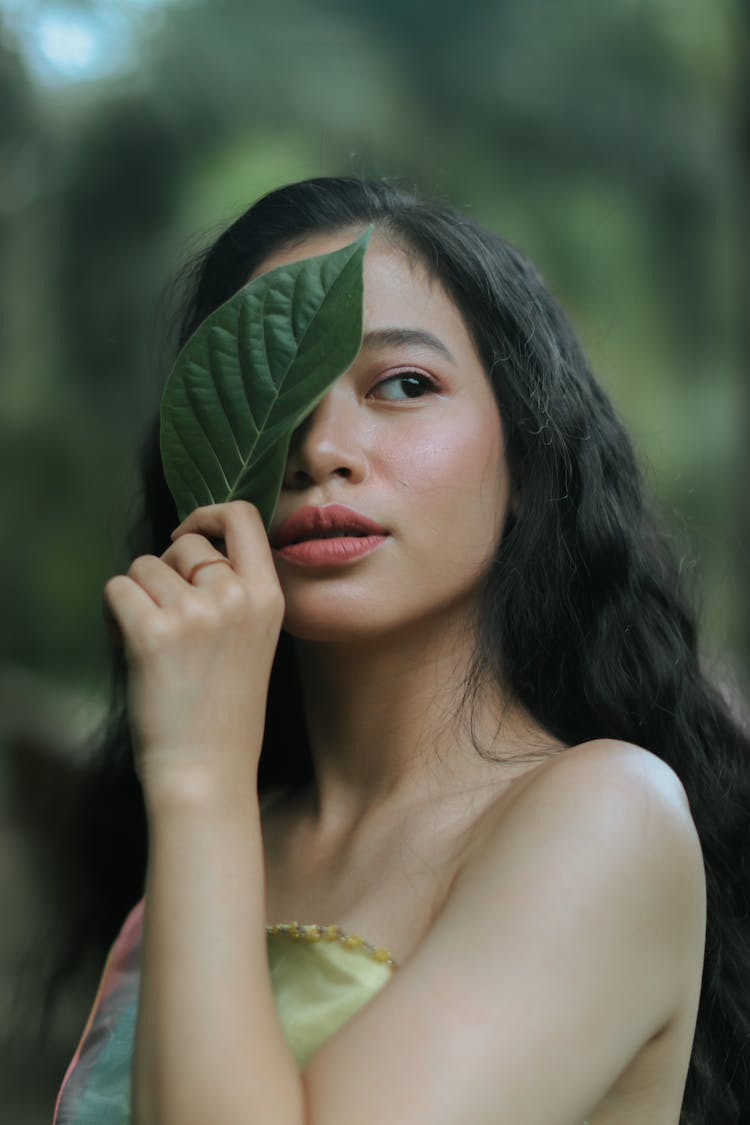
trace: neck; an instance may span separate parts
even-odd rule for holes
[[[330,838],[344,835],[369,814],[436,800],[472,788],[498,784],[512,772],[512,755],[540,748],[539,730],[496,686],[481,692],[471,707],[461,707],[475,642],[464,620],[425,624],[375,639],[371,636],[355,643],[296,641],[306,720],[314,768],[314,780],[309,797],[309,812],[317,832]],[[475,748],[473,737],[496,757],[506,758],[511,770],[482,758]]]

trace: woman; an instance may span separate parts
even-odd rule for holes
[[[112,951],[91,1019],[58,1100],[57,1123],[158,1122],[373,1122],[652,1125],[740,1123],[749,1103],[742,1053],[750,1031],[747,892],[748,826],[747,742],[697,665],[693,619],[677,592],[676,572],[643,507],[632,449],[562,315],[530,265],[509,246],[448,207],[421,203],[383,183],[323,178],[272,191],[223,234],[202,260],[181,340],[247,280],[282,264],[338,249],[374,223],[366,264],[363,350],[295,435],[268,536],[254,507],[240,502],[196,510],[178,528],[153,436],[146,456],[144,533],[129,571],[106,584],[106,601],[123,634],[129,670],[129,724],[116,708],[106,754],[86,793],[133,833],[117,905],[133,908]],[[132,1111],[122,1084],[133,1048]]]

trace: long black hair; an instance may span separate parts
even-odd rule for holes
[[[668,763],[684,785],[702,846],[707,880],[708,918],[701,998],[679,1125],[740,1125],[750,1119],[750,781],[750,741],[724,699],[699,666],[695,621],[668,540],[644,502],[641,479],[630,441],[590,369],[564,314],[529,261],[507,243],[450,206],[421,200],[383,181],[323,177],[279,188],[263,197],[230,226],[195,264],[179,346],[212,311],[236,291],[271,253],[311,234],[374,224],[417,257],[458,306],[483,362],[503,418],[508,466],[518,503],[499,544],[485,587],[469,688],[499,680],[548,733],[567,745],[605,736],[642,745]],[[57,829],[68,875],[54,937],[59,953],[47,981],[47,1004],[89,947],[104,955],[127,911],[142,894],[148,840],[141,792],[135,776],[124,702],[125,668],[121,650],[114,649],[112,705],[107,730]],[[258,789],[304,787],[313,775],[291,639],[282,631],[272,673]],[[160,466],[157,423],[147,437],[142,460],[142,513],[131,535],[130,554],[165,551],[178,518]]]

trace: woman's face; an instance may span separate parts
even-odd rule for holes
[[[268,534],[272,543],[287,517],[303,508],[341,504],[375,521],[389,533],[372,550],[343,562],[301,560],[274,548],[275,564],[286,602],[284,629],[300,639],[324,641],[364,639],[435,619],[451,619],[474,608],[479,585],[499,540],[509,501],[509,482],[500,417],[490,385],[460,314],[439,283],[432,281],[419,261],[376,233],[364,259],[364,342],[352,366],[338,379],[293,437],[280,497]],[[254,276],[289,262],[337,250],[355,240],[358,229],[312,237],[265,260]]]

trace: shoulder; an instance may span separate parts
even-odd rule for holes
[[[655,849],[664,861],[686,869],[697,867],[703,873],[702,849],[685,790],[676,772],[653,752],[635,744],[603,737],[564,749],[524,777],[509,801],[498,800],[490,809],[488,831],[483,837],[483,847],[473,854],[471,862],[481,868],[484,854],[493,862],[512,860],[514,846],[523,846],[526,855],[545,854],[544,841],[571,848],[587,843],[591,864],[605,863],[607,859],[633,863]],[[595,841],[604,851],[591,850]]]
[[[593,959],[605,944],[614,957],[620,949],[624,972],[642,973],[641,985],[648,994],[650,974],[661,975],[661,998],[651,997],[666,1008],[674,1004],[694,966],[696,945],[704,939],[706,911],[706,888],[702,849],[685,790],[675,771],[655,754],[635,744],[609,739],[598,739],[567,748],[522,779],[517,796],[491,810],[485,833],[454,881],[446,908],[456,927],[481,910],[488,925],[507,926],[507,917],[499,916],[512,902],[518,923],[528,930],[519,940],[540,942],[540,954],[551,933],[566,934]],[[634,947],[638,951],[637,964],[632,957]]]
[[[573,815],[608,821],[607,813],[631,813],[648,811],[656,816],[659,825],[683,833],[693,844],[698,841],[687,795],[678,774],[662,759],[639,745],[618,740],[601,738],[565,748],[523,777],[518,785],[512,787],[507,804],[501,797],[489,811],[490,820],[498,832],[507,808],[517,805],[527,813],[540,811],[540,806],[549,801],[564,816]]]
[[[644,1046],[676,1021],[700,969],[705,921],[705,888],[700,847],[682,785],[672,770],[648,750],[612,740],[599,740],[565,750],[520,779],[513,800],[499,800],[477,847],[470,852],[430,928],[387,987],[347,1025],[347,1031],[326,1044],[306,1072],[311,1105],[327,1109],[310,1120],[370,1122],[399,1119],[449,1125],[467,1120],[479,1123],[518,1120],[551,1123],[579,1121],[601,1101]]]

